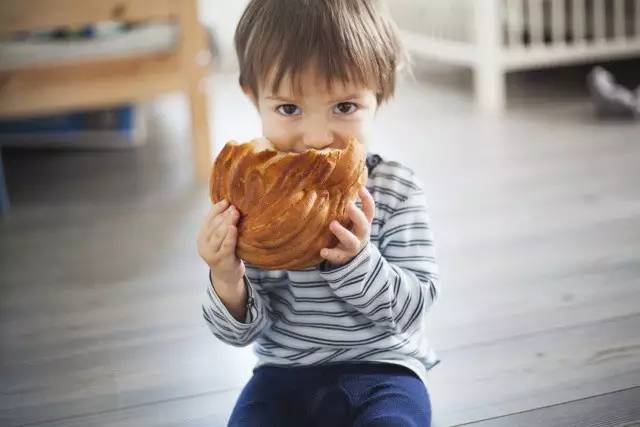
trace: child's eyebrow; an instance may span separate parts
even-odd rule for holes
[[[357,93],[355,93],[353,94],[339,97],[331,100],[330,103],[334,103],[342,101],[342,102],[351,100],[358,99],[362,97],[362,95]]]
[[[338,102],[342,102],[352,100],[358,99],[362,97],[362,95],[358,93],[352,94],[335,98],[329,101],[330,104]],[[294,99],[275,95],[265,97],[267,98],[265,99],[285,102],[292,103],[298,102]]]
[[[278,96],[274,95],[270,96],[267,96],[266,99],[273,100],[288,102],[295,103],[296,101],[296,100]]]

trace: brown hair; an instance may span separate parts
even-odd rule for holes
[[[309,66],[316,66],[319,77],[325,77],[329,90],[333,81],[358,84],[374,90],[379,105],[394,94],[396,73],[408,61],[396,28],[381,0],[252,0],[244,11],[235,32],[235,45],[240,67],[240,85],[251,90],[257,97],[259,84],[266,82],[268,76],[273,76],[272,91],[277,92],[285,75],[291,75],[292,90],[301,92],[299,75]]]

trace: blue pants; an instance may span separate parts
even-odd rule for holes
[[[375,427],[429,427],[431,420],[430,400],[424,383],[411,371],[403,367],[387,364],[371,364],[338,363],[321,366],[291,367],[262,366],[255,369],[253,376],[241,392],[230,418],[228,427],[311,427],[315,426],[330,427]]]

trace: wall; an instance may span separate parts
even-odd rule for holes
[[[237,62],[233,45],[233,37],[237,23],[249,0],[199,0],[199,10],[201,19],[204,23],[213,27],[215,31],[220,48],[222,61],[220,67],[224,71],[231,71],[237,69]]]

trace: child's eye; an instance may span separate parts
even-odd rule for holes
[[[301,113],[300,108],[293,104],[285,104],[277,107],[276,111],[280,114],[284,116],[290,116],[297,115]]]
[[[351,114],[358,110],[358,105],[354,103],[350,102],[343,102],[338,104],[337,104],[334,109],[334,113],[341,114]]]

